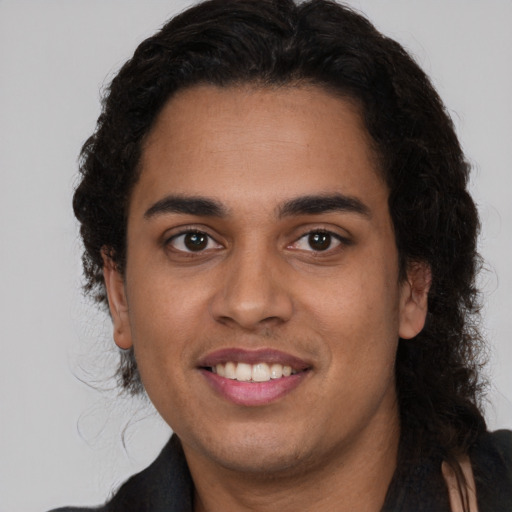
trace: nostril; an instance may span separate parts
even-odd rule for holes
[[[251,247],[252,251],[244,251],[236,259],[231,261],[231,265],[224,274],[219,276],[219,287],[211,300],[211,312],[216,321],[225,324],[235,324],[247,330],[260,329],[262,325],[273,325],[287,320],[290,316],[292,308],[282,274],[276,275],[277,267],[268,264],[269,255]]]

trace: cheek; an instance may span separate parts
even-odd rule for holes
[[[322,286],[311,287],[308,294],[301,292],[301,297],[307,297],[307,303],[304,303],[304,310],[310,319],[308,323],[318,336],[327,342],[326,348],[331,364],[340,368],[340,372],[350,373],[353,377],[381,369],[388,375],[394,363],[398,339],[398,329],[399,287],[395,278],[397,273],[387,269],[387,265],[381,263],[372,267],[366,265],[362,268],[351,267],[349,271],[341,273],[334,279],[326,280]]]
[[[190,318],[200,313],[199,305],[205,302],[209,286],[202,278],[183,278],[175,269],[174,273],[164,265],[158,265],[153,264],[152,268],[138,274],[134,271],[127,283],[127,291],[131,316],[133,320],[132,326],[136,331],[145,332],[137,327],[143,323],[150,333],[155,329],[167,329],[172,324],[185,326],[190,325]]]
[[[320,329],[328,329],[335,326],[339,326],[340,330],[370,330],[379,325],[381,333],[388,329],[398,332],[398,317],[400,293],[399,286],[393,272],[388,280],[385,272],[366,267],[360,270],[352,268],[330,279],[326,279],[321,283],[316,282],[314,286],[306,286],[304,290],[298,290],[297,296],[302,297],[307,308],[317,320]]]
[[[161,374],[159,378],[174,378],[181,370],[187,354],[193,347],[192,341],[202,338],[205,322],[203,317],[207,300],[206,287],[197,284],[193,285],[182,280],[166,277],[166,272],[145,272],[142,279],[134,278],[126,284],[130,311],[130,319],[133,343],[137,359],[142,375],[148,374],[149,379],[151,375]],[[151,368],[151,372],[146,372],[146,367]],[[133,295],[130,290],[136,291]],[[173,370],[169,371],[171,365]]]

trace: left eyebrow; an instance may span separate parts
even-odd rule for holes
[[[370,208],[357,198],[340,194],[334,194],[330,195],[314,195],[302,196],[285,202],[279,209],[279,218],[297,215],[312,215],[330,212],[342,212],[355,213],[364,217],[370,217]]]
[[[222,217],[226,216],[226,210],[221,203],[206,197],[195,197],[176,195],[171,195],[165,197],[154,204],[144,213],[144,218],[149,219],[159,215],[174,213],[210,217]]]

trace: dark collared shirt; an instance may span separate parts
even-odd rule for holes
[[[52,512],[192,512],[194,487],[180,442],[177,436],[173,435],[156,460],[147,468],[129,479],[106,505],[96,508],[60,508]],[[477,490],[479,512],[512,512],[512,431],[501,430],[483,435],[474,446],[470,454]],[[389,488],[382,512],[450,512],[448,496],[441,471],[441,460],[433,456],[418,463],[406,465],[397,470]]]

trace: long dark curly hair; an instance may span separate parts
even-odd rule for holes
[[[255,84],[261,87],[292,84],[313,84],[344,97],[354,98],[361,105],[365,123],[379,159],[380,169],[390,190],[389,207],[395,230],[402,278],[411,262],[426,262],[433,271],[426,326],[413,340],[400,340],[396,362],[396,382],[403,430],[412,433],[411,451],[425,451],[434,439],[444,459],[455,462],[458,455],[467,451],[486,427],[481,411],[480,353],[483,343],[478,331],[479,306],[475,278],[481,262],[475,248],[479,225],[477,209],[467,190],[469,168],[454,131],[453,124],[427,76],[398,43],[380,34],[366,18],[346,7],[327,0],[313,0],[297,4],[292,0],[212,0],[196,5],[171,20],[157,33],[143,42],[113,80],[105,96],[95,132],[83,146],[80,163],[81,181],[75,192],[73,206],[81,227],[84,248],[83,260],[87,290],[101,303],[106,304],[101,252],[105,246],[122,274],[126,258],[126,222],[130,195],[140,171],[138,166],[142,143],[166,101],[178,90],[197,84],[230,85]],[[142,391],[133,351],[122,352],[119,373],[121,386],[134,393]]]

